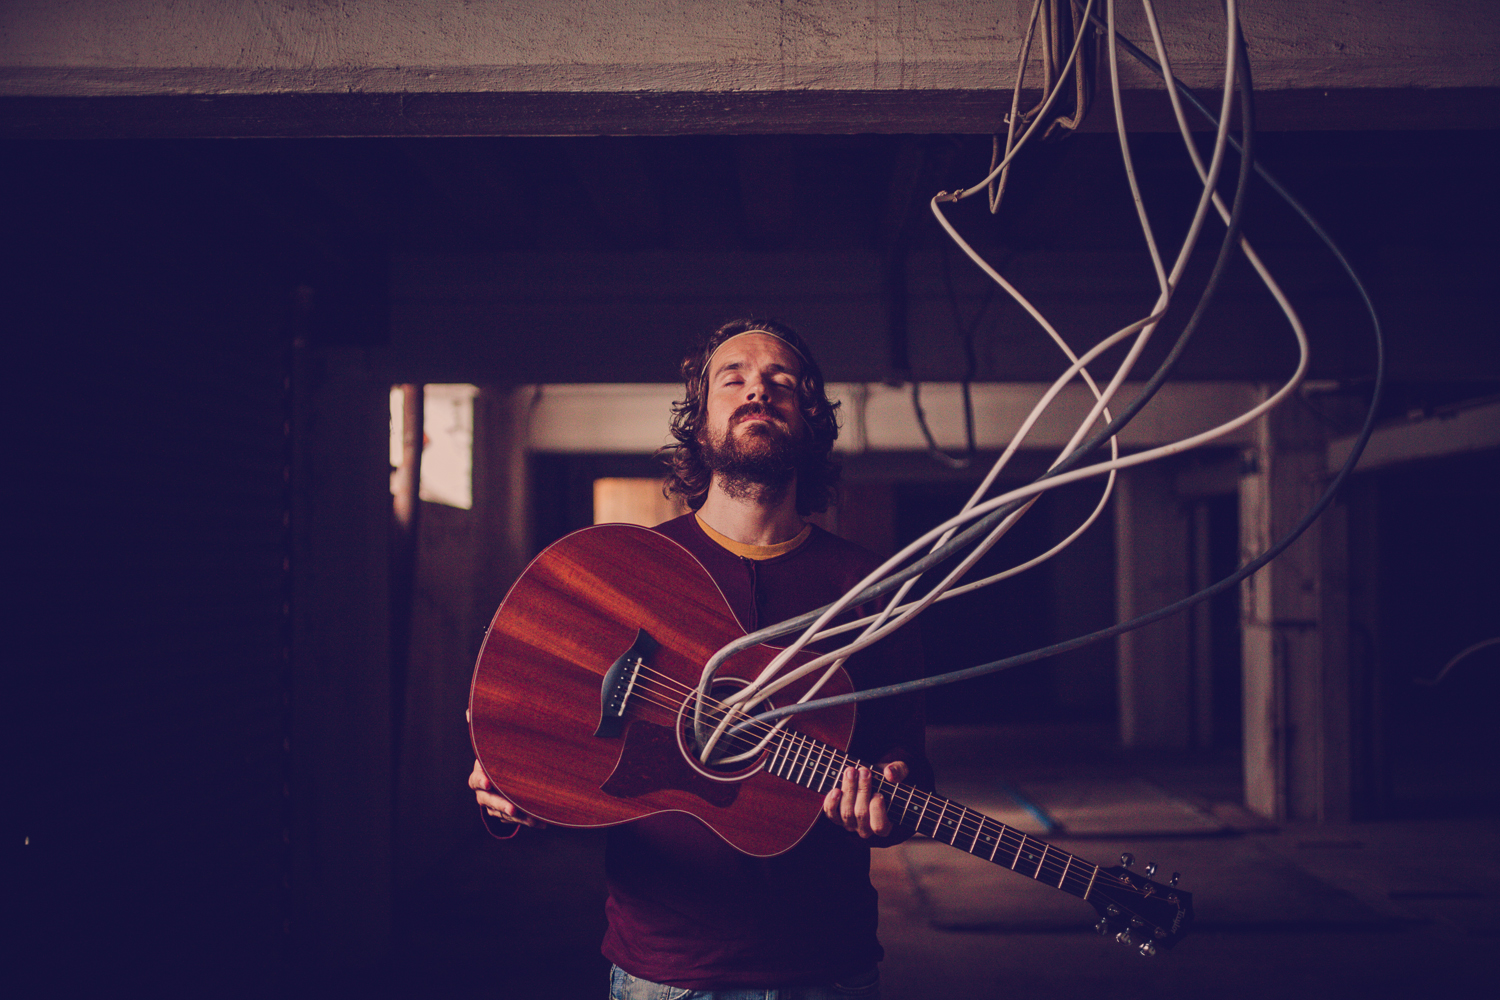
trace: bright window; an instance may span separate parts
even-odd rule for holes
[[[472,509],[473,402],[478,390],[475,386],[466,384],[429,384],[424,386],[424,432],[419,493],[420,500],[463,509]],[[403,389],[396,385],[390,392],[390,462],[393,468],[392,485],[401,466],[404,423]]]

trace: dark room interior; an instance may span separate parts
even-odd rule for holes
[[[574,389],[675,391],[682,352],[724,319],[749,314],[785,320],[815,344],[829,382],[891,393],[910,427],[913,383],[936,416],[960,383],[1040,392],[1065,363],[935,224],[927,200],[985,175],[1009,84],[964,88],[960,114],[944,119],[933,96],[888,113],[877,91],[784,90],[716,110],[700,83],[652,110],[472,91],[429,120],[391,110],[392,86],[360,96],[250,91],[212,103],[167,84],[129,94],[24,84],[14,21],[0,110],[0,175],[7,190],[4,325],[19,395],[8,694],[17,759],[6,823],[15,995],[604,996],[602,834],[556,830],[493,842],[464,783],[474,756],[464,718],[471,672],[491,615],[529,559],[595,519],[599,480],[661,478],[652,448],[548,444],[536,415]],[[933,887],[941,864],[911,845],[877,877],[889,939],[885,996],[1144,996],[1437,996],[1475,976],[1495,935],[1500,781],[1488,751],[1500,689],[1500,533],[1500,335],[1491,301],[1500,264],[1500,78],[1460,89],[1461,110],[1427,117],[1419,94],[1381,122],[1382,90],[1345,119],[1302,110],[1290,86],[1269,97],[1256,156],[1325,226],[1366,282],[1385,328],[1387,369],[1372,442],[1428,441],[1359,466],[1305,539],[1256,579],[1301,595],[1264,625],[1250,583],[1149,628],[927,695],[939,786],[1036,817],[1043,833],[1110,864],[1121,849],[1246,873],[1270,872],[1268,885],[1312,885],[1306,906],[1215,909],[1197,869],[1201,933],[1151,967],[1092,936],[1090,910],[977,917]],[[1334,259],[1265,183],[1250,183],[1244,228],[1301,313],[1313,345],[1307,384],[1265,429],[1124,475],[1114,505],[1055,560],[922,617],[928,672],[972,666],[1104,628],[1228,576],[1262,543],[1252,499],[1277,489],[1267,455],[1330,455],[1360,429],[1374,388],[1371,324]],[[1107,106],[1088,129],[1030,150],[993,217],[978,197],[948,208],[963,235],[1084,346],[1149,309],[1155,290]],[[831,529],[886,556],[957,511],[1005,443],[984,438],[965,461],[961,434],[940,457],[917,445],[847,447]],[[472,503],[418,502],[416,538],[403,536],[392,512],[392,388],[472,385]],[[1172,382],[1249,394],[1283,381],[1297,359],[1275,305],[1237,257]],[[1188,225],[1198,186],[1178,135],[1156,124],[1130,136],[1145,201],[1172,240]],[[1081,781],[1145,788],[1193,810],[1195,827],[1090,826],[1059,789]],[[1051,491],[975,572],[1028,559],[1074,529],[1099,499],[1097,483]],[[1053,453],[1024,447],[1000,483],[1008,489],[1041,475]],[[927,992],[918,972],[942,961],[957,971],[947,993]],[[1213,260],[1203,251],[1182,280],[1200,290]],[[1440,842],[1431,879],[1407,864]],[[845,397],[844,438],[867,411]],[[1462,426],[1476,444],[1446,444],[1445,429]],[[1072,967],[1055,982],[1026,961]],[[1161,419],[1195,427],[1190,407]],[[1277,505],[1266,525],[1301,515]]]

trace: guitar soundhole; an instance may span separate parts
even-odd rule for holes
[[[727,778],[746,776],[758,768],[762,755],[758,753],[749,759],[725,763],[724,759],[738,756],[753,747],[755,741],[747,736],[726,736],[721,738],[715,749],[714,759],[706,764],[696,760],[692,762],[695,766]],[[682,744],[685,748],[701,750],[693,731],[692,701],[688,700],[678,719],[682,728]],[[747,681],[737,678],[717,678],[711,688],[711,695],[714,703],[746,685]],[[718,715],[708,717],[710,726],[718,721]]]

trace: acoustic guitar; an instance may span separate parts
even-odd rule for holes
[[[607,827],[665,811],[686,811],[743,853],[771,856],[791,849],[819,819],[824,795],[856,761],[845,754],[856,716],[853,704],[797,715],[752,758],[730,768],[704,767],[691,752],[693,706],[702,666],[718,649],[745,634],[708,572],[679,544],[647,528],[603,524],[570,534],[541,553],[514,584],[491,622],[475,667],[470,696],[470,731],[475,753],[492,785],[525,810],[552,824],[573,827]],[[1105,869],[939,795],[879,777],[875,778],[893,822],[1091,903],[1099,913],[1098,930],[1149,955],[1180,940],[1192,921],[1191,894],[1171,884],[1162,885],[1121,865]],[[735,656],[721,670],[713,694],[719,698],[760,671],[778,651],[762,644]],[[814,680],[808,677],[779,693],[780,703],[792,703]],[[825,696],[852,690],[842,671],[818,692]]]

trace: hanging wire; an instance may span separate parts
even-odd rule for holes
[[[1019,655],[936,676],[762,712],[749,718],[759,726],[789,715],[838,704],[917,691],[1018,666],[1075,649],[1159,621],[1213,597],[1237,585],[1286,550],[1321,515],[1356,466],[1373,429],[1385,383],[1386,363],[1383,326],[1366,287],[1342,250],[1315,218],[1261,165],[1242,155],[1249,145],[1253,107],[1249,65],[1242,37],[1237,43],[1244,74],[1241,89],[1242,115],[1247,142],[1241,147],[1242,159],[1297,213],[1333,255],[1353,285],[1370,320],[1375,357],[1375,371],[1371,399],[1363,424],[1346,459],[1319,498],[1290,530],[1260,554],[1223,579],[1177,602],[1111,627]],[[1180,94],[1217,127],[1219,122],[1188,89],[1164,73],[1162,66],[1120,36],[1115,36],[1127,52],[1167,80],[1169,91]],[[1179,125],[1190,143],[1191,137],[1179,116]],[[862,592],[858,599],[870,599]],[[1193,314],[1196,321],[1202,308]],[[967,534],[978,533],[974,527]]]

